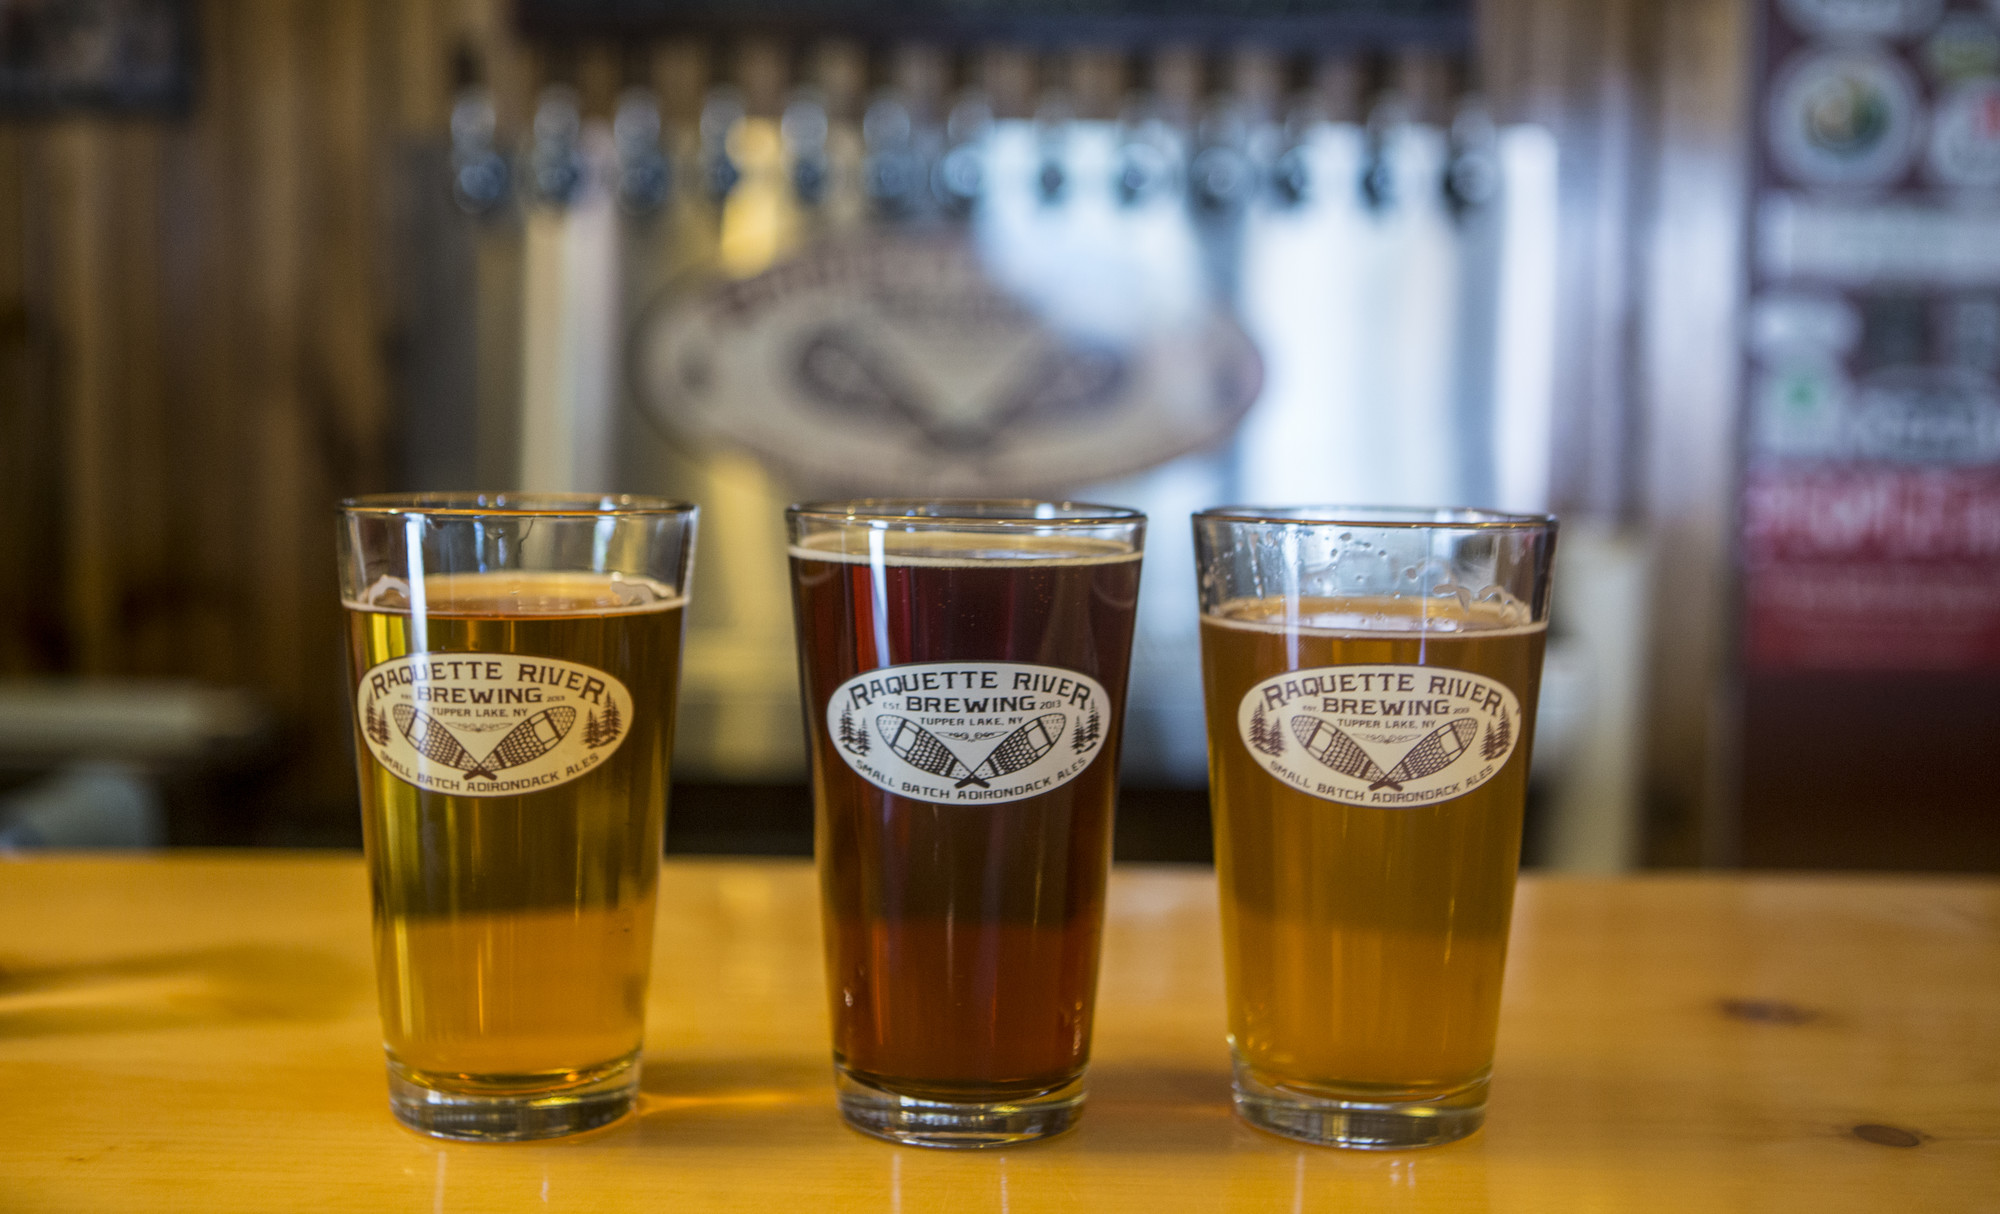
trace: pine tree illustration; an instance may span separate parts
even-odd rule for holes
[[[1096,708],[1092,706],[1087,717],[1080,718],[1073,733],[1072,746],[1074,752],[1080,754],[1089,749],[1099,738],[1101,731],[1100,717]]]
[[[1500,758],[1507,752],[1511,739],[1511,730],[1508,719],[1503,712],[1496,723],[1489,725],[1481,749],[1482,757],[1491,760]]]
[[[1285,744],[1281,729],[1271,724],[1265,714],[1263,706],[1259,704],[1253,712],[1249,728],[1249,739],[1251,746],[1261,752],[1274,757],[1282,755],[1285,749]]]
[[[368,737],[379,745],[386,745],[391,740],[386,718],[376,706],[375,702],[371,697],[366,710],[366,729]]]
[[[610,744],[619,738],[622,728],[622,723],[616,702],[608,698],[599,725],[598,735],[595,741],[588,742],[590,746],[596,747]]]
[[[867,754],[869,747],[869,742],[865,726],[857,725],[849,710],[843,709],[839,725],[839,739],[842,746],[850,752],[858,756]]]
[[[588,747],[595,748],[601,743],[601,730],[597,716],[594,712],[587,715],[582,734],[582,741]]]

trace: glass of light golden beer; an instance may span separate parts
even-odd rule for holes
[[[1555,520],[1468,510],[1266,509],[1224,507],[1195,515],[1206,714],[1237,1111],[1251,1124],[1308,1142],[1390,1150],[1449,1142],[1475,1131],[1484,1120],[1543,653]]]
[[[845,1120],[865,1133],[914,1146],[983,1147],[1023,1142],[1062,1132],[1080,1115],[1090,1045],[1123,709],[1137,598],[1144,515],[1116,508],[1022,501],[876,501],[794,506],[788,513],[802,690],[809,733],[837,1096]]]
[[[342,504],[339,561],[347,619],[365,846],[370,870],[379,996],[393,1113],[408,1126],[436,1136],[486,1140],[538,1139],[604,1125],[629,1111],[636,1094],[688,579],[694,546],[695,507],[655,498],[504,494],[429,494],[357,498]]]

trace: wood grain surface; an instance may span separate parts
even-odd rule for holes
[[[9,1211],[772,1211],[1401,1211],[2000,1211],[2000,883],[1973,880],[1714,877],[1523,881],[1489,1126],[1468,1140],[1431,1151],[1372,1155],[1301,1146],[1248,1129],[1230,1116],[1213,877],[1204,869],[1122,869],[1114,877],[1088,1113],[1077,1131],[1057,1141],[996,1153],[946,1153],[891,1147],[844,1129],[832,1106],[814,883],[806,864],[669,861],[664,872],[641,1113],[600,1132],[548,1144],[493,1146],[433,1142],[398,1127],[387,1110],[369,963],[365,871],[352,855],[254,854],[0,860],[0,1208]]]

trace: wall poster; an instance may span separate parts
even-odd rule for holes
[[[1763,7],[1746,356],[1744,464],[1741,510],[1745,858],[1751,862],[1897,864],[1937,868],[2000,862],[2000,844],[1960,847],[1951,840],[2000,835],[1975,774],[1950,756],[2000,747],[2000,713],[1986,706],[2000,688],[2000,4],[1990,0],[1768,0]],[[1872,798],[1874,816],[1901,829],[1901,842],[1875,840],[1851,857],[1802,840],[1870,832],[1830,828],[1845,800]],[[1909,754],[1935,757],[1913,770]]]

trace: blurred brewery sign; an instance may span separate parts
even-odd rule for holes
[[[192,100],[195,47],[191,0],[0,0],[0,115],[55,113],[79,109],[182,112]]]
[[[875,237],[819,245],[762,275],[668,302],[639,332],[639,386],[643,401],[673,430],[746,448],[821,492],[1053,494],[1151,467],[1221,441],[1232,432],[1261,386],[1261,359],[1240,325],[1173,270],[1111,245],[1079,250],[1063,273],[1010,294],[998,284],[1033,267],[983,263],[975,241],[938,236]]]

